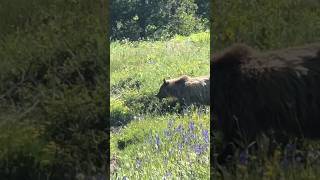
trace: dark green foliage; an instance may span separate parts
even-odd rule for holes
[[[33,179],[34,177],[45,178],[46,176],[44,172],[40,170],[40,167],[39,162],[37,162],[33,156],[23,153],[25,152],[20,152],[17,150],[14,154],[10,154],[6,157],[11,161],[0,161],[0,165],[1,169],[0,174],[1,178],[8,179]]]
[[[229,46],[236,42],[242,42],[259,49],[274,49],[318,41],[320,36],[320,3],[316,0],[304,1],[306,0],[260,0],[256,1],[248,0],[214,0],[211,7],[216,10],[212,12],[212,19],[211,30],[212,36],[211,46],[213,47],[212,51],[220,50]]]
[[[11,122],[17,126],[22,123],[26,126],[31,126],[41,133],[34,141],[42,155],[48,158],[44,164],[41,158],[37,156],[33,149],[26,149],[26,144],[19,141],[15,142],[23,151],[12,149],[8,155],[0,153],[0,171],[5,177],[20,178],[12,175],[19,174],[28,179],[36,179],[44,176],[53,179],[68,179],[73,178],[80,173],[86,176],[94,176],[98,174],[106,174],[107,154],[107,103],[108,88],[107,84],[108,66],[107,62],[108,50],[106,39],[107,20],[105,12],[107,8],[107,2],[103,0],[86,1],[82,0],[71,1],[44,1],[34,0],[29,2],[17,0],[0,5],[1,13],[9,13],[0,17],[8,23],[1,24],[2,32],[0,36],[0,66],[2,70],[0,74],[0,105],[5,115],[13,112],[14,116],[2,116],[0,121]],[[0,149],[7,149],[15,144],[4,141]],[[15,157],[17,162],[22,161],[23,165],[15,164]],[[7,135],[1,133],[1,138]],[[16,129],[17,134],[20,129]]]
[[[111,0],[111,38],[120,40],[126,38],[132,40],[147,39],[154,39],[167,38],[176,34],[183,35],[188,35],[193,32],[199,31],[208,28],[208,14],[209,10],[208,1],[204,4],[203,1],[185,0],[135,0],[131,1],[121,0]]]
[[[145,95],[138,98],[133,99],[129,98],[126,102],[129,107],[139,113],[144,114],[152,113],[157,114],[174,113],[181,112],[182,108],[178,101],[174,99],[164,99],[160,100],[152,94],[150,95]]]

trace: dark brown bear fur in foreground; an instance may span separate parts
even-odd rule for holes
[[[226,50],[223,53],[215,55],[211,60],[211,93],[212,117],[215,127],[223,131],[224,142],[228,142],[238,139],[251,141],[262,132],[266,133],[271,131],[285,134],[296,137],[320,138],[320,44],[315,43],[304,46],[260,53],[255,51],[244,45],[238,44]]]
[[[187,105],[194,104],[205,105],[209,105],[210,103],[210,80],[209,76],[196,77],[192,78],[188,76],[185,75],[175,79],[166,80],[164,79],[159,91],[159,92],[156,96],[161,99],[164,98],[171,97],[176,98],[179,102],[184,104]]]

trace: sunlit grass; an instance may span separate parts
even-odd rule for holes
[[[166,111],[163,107],[167,108],[165,102],[160,102],[154,96],[157,92],[162,82],[163,78],[174,78],[182,75],[199,76],[209,74],[209,32],[203,32],[186,37],[178,36],[168,41],[144,42],[111,42],[111,121],[118,122],[123,126],[113,128],[111,132],[111,173],[113,179],[127,177],[130,179],[158,179],[167,178],[171,179],[180,178],[187,179],[191,178],[198,179],[209,179],[209,107],[202,109],[191,108],[181,113],[176,113],[176,111]]]

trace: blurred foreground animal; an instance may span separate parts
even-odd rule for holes
[[[164,79],[159,91],[159,92],[156,96],[161,99],[163,98],[172,97],[176,99],[181,103],[187,105],[193,104],[204,105],[209,105],[210,103],[210,80],[209,76],[196,77],[192,78],[188,76],[185,75],[175,79],[166,80]]]
[[[284,133],[289,136],[299,137],[316,138],[320,138],[320,44],[315,43],[304,46],[266,52],[261,53],[253,50],[249,47],[245,45],[239,44],[232,47],[219,54],[214,55],[211,61],[211,98],[212,112],[211,119],[213,119],[214,127],[222,131],[224,142],[235,142],[235,140],[245,140],[249,142],[253,141],[259,134],[271,132]]]

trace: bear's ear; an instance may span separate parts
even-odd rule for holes
[[[243,44],[235,44],[226,50],[222,53],[214,55],[213,56],[211,59],[211,62],[215,65],[227,66],[238,65],[245,63],[252,55],[252,51],[254,51],[249,47]]]
[[[164,79],[166,78],[163,79],[163,84],[167,85],[168,84],[170,83]]]

